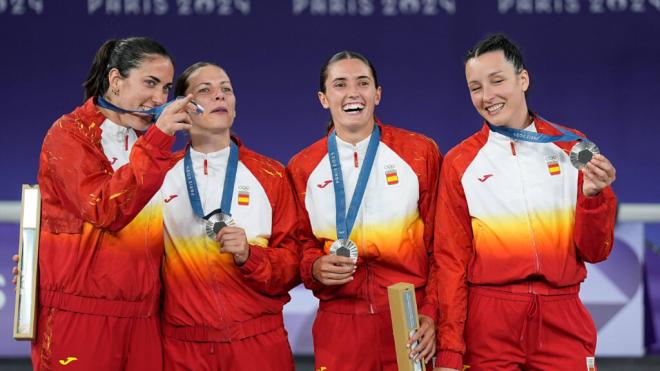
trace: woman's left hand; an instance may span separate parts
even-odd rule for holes
[[[233,254],[235,263],[240,266],[245,263],[249,257],[249,246],[245,232],[245,230],[238,227],[226,226],[220,230],[216,237],[216,241],[220,242],[221,245],[220,252]]]
[[[609,160],[604,156],[600,154],[593,155],[593,157],[582,170],[584,179],[583,180],[582,192],[586,196],[591,197],[596,195],[602,191],[603,189],[612,184],[616,177],[616,170]]]
[[[417,360],[422,359],[424,363],[428,363],[434,355],[436,350],[435,322],[430,317],[423,315],[419,315],[420,327],[410,339],[406,346],[411,347],[414,342],[418,341],[417,346],[413,349],[410,350],[409,355],[411,359],[415,359]]]

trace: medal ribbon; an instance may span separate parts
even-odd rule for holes
[[[346,212],[346,199],[342,173],[336,139],[336,131],[332,131],[328,139],[328,151],[331,167],[335,194],[336,216],[336,226],[338,239],[348,239],[353,228],[366,187],[375,158],[380,140],[380,129],[378,125],[374,125],[374,129],[371,136],[367,149],[364,161],[358,177],[356,187],[349,206],[348,212]]]
[[[493,125],[487,122],[487,124],[490,130],[508,137],[515,140],[538,143],[567,142],[578,140],[583,140],[587,139],[584,137],[569,131],[559,126],[549,122],[549,124],[562,133],[562,135],[556,135],[554,136],[541,133]]]
[[[121,108],[105,100],[102,96],[97,96],[97,102],[98,106],[117,112],[122,113],[142,114],[143,115],[152,116],[152,122],[156,122],[158,118],[164,109],[166,107],[174,101],[168,102],[160,106],[152,108],[145,110],[129,110]]]
[[[121,108],[113,104],[106,100],[101,96],[97,96],[97,102],[98,106],[117,112],[122,113],[140,114],[143,115],[152,116],[151,121],[156,122],[162,113],[164,109],[180,97],[165,103],[162,105],[145,110],[129,110]],[[193,101],[190,102],[196,107],[194,113],[199,114],[204,112],[203,108]]]
[[[231,216],[230,211],[238,164],[238,146],[232,141],[230,141],[230,150],[226,173],[224,181],[223,191],[220,208],[221,212]],[[205,218],[195,177],[193,167],[189,146],[186,150],[184,158],[184,170],[188,194],[194,213],[201,218]]]

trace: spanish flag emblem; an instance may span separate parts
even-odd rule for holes
[[[398,184],[399,179],[397,174],[396,169],[390,169],[392,170],[387,170],[385,174],[386,176],[386,180],[388,185],[391,185]]]
[[[238,205],[246,206],[249,205],[250,199],[250,197],[249,192],[245,191],[239,191],[238,196]]]
[[[547,164],[550,175],[557,175],[561,174],[561,170],[558,162],[556,161],[551,161],[553,162],[548,162]]]

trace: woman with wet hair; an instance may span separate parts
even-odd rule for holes
[[[489,35],[469,50],[465,59],[465,75],[471,101],[483,120],[481,129],[448,152],[443,165],[437,216],[436,262],[442,269],[438,270],[439,294],[439,370],[544,370],[595,370],[596,329],[591,317],[579,298],[580,284],[587,277],[585,262],[595,263],[606,259],[612,249],[616,207],[616,198],[610,186],[615,178],[615,168],[604,155],[576,149],[589,143],[579,131],[552,123],[529,110],[526,96],[530,83],[530,76],[518,47],[504,34]]]
[[[301,276],[306,287],[313,290],[320,303],[313,329],[316,368],[332,370],[397,370],[397,362],[386,286],[407,281],[415,286],[421,327],[410,340],[412,358],[429,362],[435,351],[434,325],[436,314],[434,283],[428,280],[431,263],[429,256],[432,248],[434,207],[441,162],[441,157],[436,144],[425,136],[384,124],[373,115],[382,93],[373,64],[358,52],[343,51],[334,55],[322,66],[318,95],[321,105],[331,113],[330,134],[293,156],[287,168],[296,192],[302,226],[305,234]]]
[[[282,308],[290,299],[288,291],[299,283],[299,233],[294,196],[283,166],[274,160],[250,150],[231,132],[236,114],[236,96],[230,79],[225,70],[213,63],[199,62],[187,68],[177,80],[175,91],[177,95],[190,95],[205,109],[203,114],[191,116],[190,143],[182,157],[166,176],[160,193],[165,202],[163,213],[165,232],[165,256],[163,267],[164,300],[162,308],[164,364],[165,370],[198,370],[267,371],[294,370],[294,363],[283,321]]]
[[[32,360],[34,369],[48,369],[61,365],[82,369],[107,370],[159,370],[162,363],[159,314],[160,268],[163,252],[161,201],[155,196],[167,172],[174,163],[171,151],[175,132],[190,127],[188,115],[184,109],[190,98],[181,99],[164,109],[153,125],[152,116],[134,111],[150,111],[165,103],[172,83],[174,69],[171,57],[161,45],[147,38],[137,37],[106,41],[97,52],[84,85],[86,99],[83,105],[59,118],[48,131],[42,147],[38,177],[42,198],[39,268],[40,277],[37,334],[32,346]]]

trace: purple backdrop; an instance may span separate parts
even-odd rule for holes
[[[374,61],[385,93],[377,113],[384,121],[425,133],[437,140],[443,153],[480,127],[480,121],[469,100],[461,59],[467,49],[488,32],[505,31],[523,47],[532,81],[530,106],[548,119],[578,128],[588,134],[618,166],[617,192],[623,202],[659,202],[656,142],[660,142],[660,132],[654,110],[660,91],[660,10],[660,0],[460,0],[296,0],[292,1],[220,0],[95,0],[84,1],[0,0],[0,96],[5,130],[0,139],[3,180],[0,190],[0,200],[17,200],[20,196],[20,184],[35,181],[39,149],[44,133],[57,117],[82,102],[81,85],[96,48],[107,38],[146,34],[162,42],[176,58],[177,72],[198,60],[213,60],[226,67],[234,83],[238,99],[237,132],[250,147],[286,163],[292,155],[322,135],[327,115],[316,99],[319,68],[326,58],[343,48],[361,51]]]

